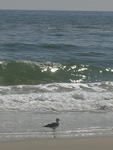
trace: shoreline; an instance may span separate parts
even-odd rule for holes
[[[112,150],[113,148],[113,136],[109,137],[92,137],[74,138],[63,138],[45,139],[29,139],[14,141],[0,142],[0,150],[32,150],[30,149],[37,150],[37,149],[44,150],[54,150],[52,149],[59,150],[76,150],[74,149],[80,150],[84,149],[85,150]]]

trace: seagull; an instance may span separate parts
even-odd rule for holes
[[[60,123],[60,119],[58,118],[57,117],[56,122],[51,123],[44,126],[42,127],[48,127],[53,129],[54,132],[55,130],[59,125]]]

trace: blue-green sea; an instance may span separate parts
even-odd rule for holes
[[[0,140],[7,140],[7,137],[30,137],[30,135],[41,137],[51,137],[51,132],[47,132],[45,133],[42,127],[45,122],[55,120],[58,116],[62,121],[62,125],[58,130],[57,137],[83,136],[102,135],[112,135],[111,131],[113,123],[113,98],[113,12],[64,11],[15,10],[0,10],[0,113],[1,120],[0,125]]]
[[[54,83],[87,83],[92,82],[113,81],[113,17],[112,19],[113,13],[111,12],[91,12],[51,11],[6,11],[1,10],[0,13],[0,85],[19,85],[28,84],[32,85]]]

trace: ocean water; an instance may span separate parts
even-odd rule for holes
[[[1,117],[0,126],[0,141],[12,139],[36,137],[40,138],[65,137],[71,137],[113,135],[112,126],[113,128],[113,16],[113,12],[94,12],[72,11],[48,11],[0,10],[0,119]],[[41,127],[50,121],[54,121],[58,116],[61,120],[61,124],[57,131],[56,135],[52,134],[51,129],[45,129]]]

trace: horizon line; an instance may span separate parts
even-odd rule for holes
[[[75,11],[88,12],[113,12],[113,10],[65,10],[51,9],[0,9],[0,10],[4,10],[15,11]]]

